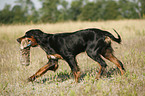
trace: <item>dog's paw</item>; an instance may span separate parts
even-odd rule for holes
[[[28,82],[33,82],[36,78],[33,76],[32,76],[28,78]]]

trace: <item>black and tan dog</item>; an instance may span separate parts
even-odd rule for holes
[[[78,83],[78,79],[80,76],[80,69],[77,64],[76,58],[76,54],[77,55],[82,52],[86,52],[88,56],[99,63],[100,67],[99,74],[98,72],[97,78],[99,78],[103,73],[107,65],[103,59],[100,57],[102,56],[114,63],[115,63],[120,70],[122,75],[123,75],[125,70],[122,63],[113,55],[113,50],[111,46],[111,40],[115,41],[115,42],[119,43],[121,42],[121,38],[119,34],[114,30],[118,36],[118,38],[116,38],[110,33],[109,32],[98,29],[92,28],[93,29],[89,29],[81,30],[71,33],[49,34],[45,33],[38,29],[28,30],[24,36],[17,39],[17,40],[20,44],[23,39],[28,39],[29,45],[28,43],[27,47],[35,47],[39,45],[46,53],[49,60],[49,62],[41,68],[35,74],[29,78],[30,81],[34,81],[35,79],[36,78],[42,75],[49,70],[51,70],[55,71],[58,67],[58,59],[64,59],[69,65],[74,75],[76,83],[77,81]]]

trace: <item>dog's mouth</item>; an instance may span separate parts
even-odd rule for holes
[[[26,66],[30,65],[30,48],[33,47],[37,46],[38,44],[34,38],[33,37],[31,38],[18,38],[17,40],[20,44],[20,62],[21,64]],[[54,54],[52,55],[48,55],[47,58],[50,59],[54,60],[63,59],[59,54]]]
[[[21,42],[20,49],[25,49],[29,47],[31,47],[32,43],[32,41],[26,38],[27,39],[23,39]]]

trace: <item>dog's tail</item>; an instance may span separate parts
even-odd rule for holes
[[[110,39],[120,44],[121,42],[121,38],[117,31],[114,29],[113,29],[117,35],[118,37],[119,38],[115,38],[111,33],[106,35],[108,36],[109,38],[110,36]]]

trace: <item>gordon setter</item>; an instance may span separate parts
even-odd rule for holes
[[[62,59],[66,61],[70,67],[72,72],[73,72],[75,79],[75,80],[77,83],[80,76],[80,69],[77,64],[76,58],[76,54],[77,55],[82,52],[86,52],[88,56],[99,63],[100,67],[100,69],[98,73],[96,78],[98,79],[103,73],[104,72],[107,65],[103,59],[100,57],[102,56],[115,64],[120,70],[122,75],[124,74],[125,70],[121,61],[116,58],[113,54],[113,50],[111,46],[111,40],[115,41],[115,42],[119,43],[121,42],[121,38],[119,34],[113,29],[116,33],[118,37],[119,38],[116,38],[110,33],[109,32],[94,28],[89,28],[91,29],[86,29],[77,31],[72,33],[65,33],[51,34],[45,33],[38,29],[33,29],[26,32],[24,36],[17,39],[17,40],[20,44],[22,40],[27,38],[28,39],[30,43],[27,47],[35,47],[39,45],[46,53],[49,60],[49,62],[41,68],[33,75],[30,77],[29,78],[30,81],[33,81],[38,77],[42,75],[48,71],[48,70],[52,70],[55,71],[58,67],[58,59]]]

